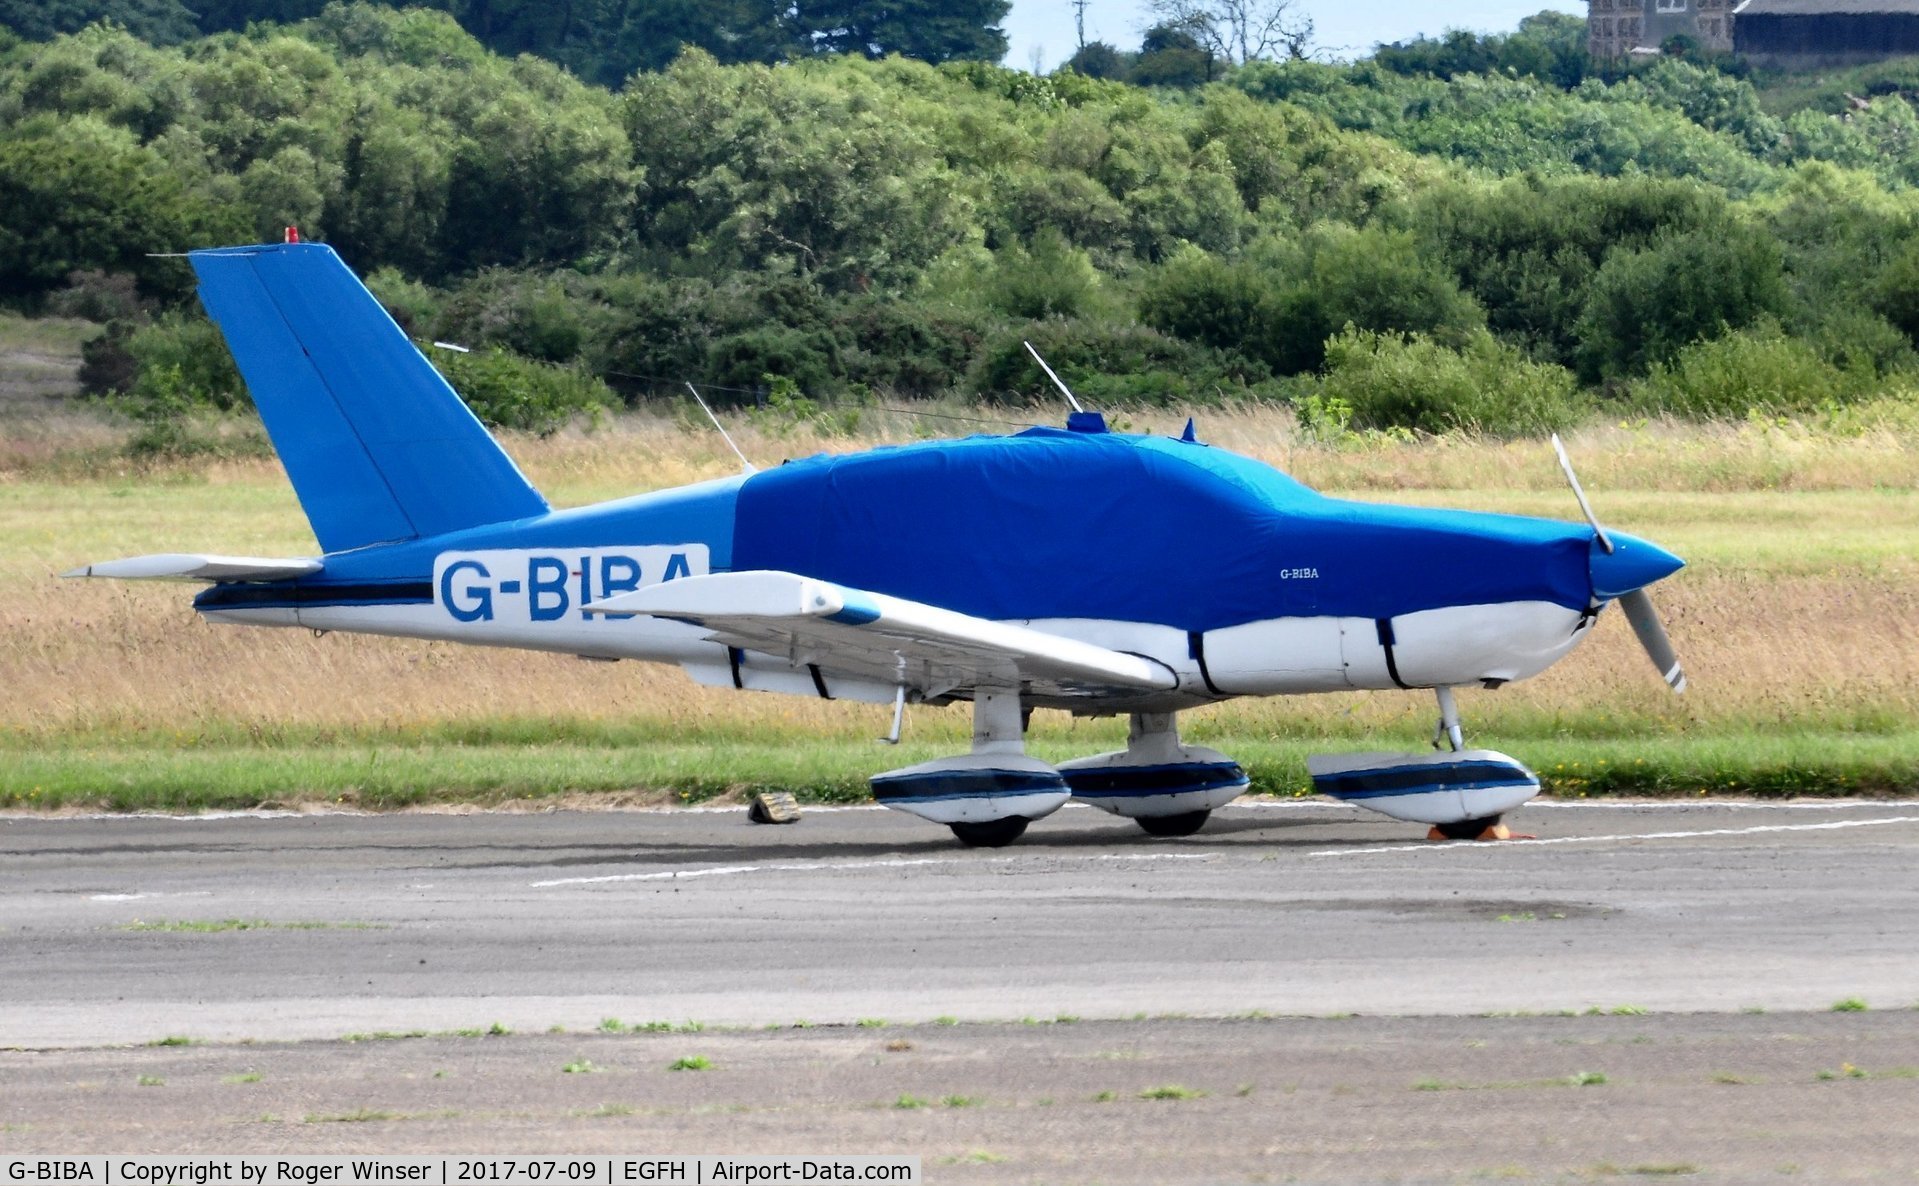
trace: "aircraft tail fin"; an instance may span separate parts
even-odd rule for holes
[[[334,252],[323,244],[294,243],[190,252],[202,302],[227,341],[323,551],[330,553],[543,514],[549,506],[434,368]]]

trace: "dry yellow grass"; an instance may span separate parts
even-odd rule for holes
[[[82,468],[33,448],[0,471],[0,728],[30,746],[88,734],[189,740],[198,733],[325,727],[355,733],[507,716],[649,724],[663,735],[871,737],[884,710],[700,689],[673,670],[406,641],[206,626],[187,608],[193,586],[58,581],[54,574],[87,561],[171,549],[297,556],[314,546],[276,464],[238,461],[144,470],[113,460]],[[1649,535],[1690,559],[1692,567],[1655,591],[1695,685],[1683,700],[1668,696],[1615,613],[1574,657],[1533,682],[1467,697],[1468,728],[1562,731],[1583,736],[1778,728],[1897,730],[1919,718],[1919,532],[1919,450],[1884,426],[1843,435],[1776,426],[1666,427],[1591,429],[1570,441],[1601,515],[1618,528]],[[1277,463],[1328,492],[1571,518],[1577,511],[1544,444],[1432,441],[1326,448],[1300,442],[1282,411],[1201,411],[1202,437]],[[510,441],[511,451],[558,506],[731,473],[738,465],[713,434],[672,419],[630,416],[599,432]],[[1236,703],[1195,715],[1195,732],[1252,738],[1380,731],[1404,740],[1429,729],[1430,697],[1403,692]],[[872,415],[873,432],[854,441],[740,423],[740,443],[757,460],[917,438],[930,426],[916,417]],[[915,713],[915,735],[961,738],[967,717],[959,710]],[[1128,415],[1132,428],[1177,432],[1184,415]],[[1042,727],[1107,735],[1112,727],[1056,720]]]

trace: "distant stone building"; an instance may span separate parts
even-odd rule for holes
[[[1733,7],[1737,0],[1589,0],[1588,46],[1591,56],[1602,59],[1626,57],[1636,52],[1657,52],[1669,38],[1687,36],[1708,52],[1729,52],[1734,48]]]
[[[1820,68],[1856,64],[1895,56],[1919,54],[1919,0],[1746,0],[1736,8],[1735,50],[1757,64],[1795,68]]]

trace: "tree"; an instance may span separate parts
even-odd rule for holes
[[[8,212],[0,227],[0,296],[35,298],[55,288],[76,271],[94,269],[134,274],[145,293],[173,296],[185,290],[189,278],[177,260],[154,258],[154,254],[181,250],[204,241],[231,241],[245,231],[189,193],[159,157],[119,132],[93,121],[71,120],[35,137],[0,141],[0,208]]]
[[[935,63],[970,59],[997,62],[1007,51],[1007,39],[999,23],[1011,9],[1008,0],[801,0],[791,8],[791,21],[801,40],[819,54],[860,54],[875,58],[896,54]]]
[[[1303,11],[1299,0],[1152,0],[1150,10],[1160,17],[1163,24],[1188,31],[1200,44],[1221,58],[1237,64],[1279,56],[1297,59],[1305,57],[1313,35],[1313,19]]]
[[[798,54],[803,47],[784,19],[788,7],[780,0],[627,0],[614,6],[623,11],[603,38],[597,65],[581,73],[614,87],[637,70],[664,70],[687,46],[702,49],[724,65],[748,62],[771,63]]]
[[[1082,45],[1064,65],[1077,73],[1093,78],[1126,81],[1129,73],[1128,63],[1123,55],[1108,43],[1096,40]]]
[[[1610,253],[1590,284],[1577,330],[1580,340],[1577,357],[1582,374],[1590,381],[1618,380],[1674,359],[1687,345],[1746,327],[1766,316],[1778,317],[1787,311],[1788,296],[1779,246],[1764,230],[1730,222],[1723,226],[1661,237],[1642,250],[1617,249]]]
[[[1158,25],[1146,32],[1129,80],[1141,86],[1170,86],[1188,88],[1200,86],[1213,79],[1215,54],[1184,28],[1171,25]]]
[[[44,40],[60,34],[70,34],[98,21],[111,21],[124,27],[142,39],[161,46],[191,39],[198,33],[194,13],[177,0],[0,0],[0,25],[30,40]]]

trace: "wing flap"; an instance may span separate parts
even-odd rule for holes
[[[285,559],[198,554],[155,554],[121,559],[83,566],[61,574],[68,578],[86,578],[194,580],[214,582],[231,581],[283,581],[320,572],[324,566],[321,560],[310,558]]]
[[[713,630],[716,641],[783,657],[796,666],[811,664],[895,682],[952,687],[1007,686],[1035,680],[1068,691],[1164,691],[1177,686],[1175,674],[1155,661],[1038,630],[974,617],[928,605],[783,572],[755,571],[680,578],[584,606],[588,612],[644,614],[687,621]]]

